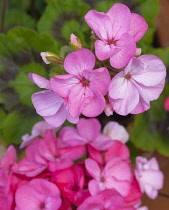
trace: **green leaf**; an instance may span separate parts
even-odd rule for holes
[[[94,9],[98,11],[98,12],[102,12],[106,13],[115,3],[123,3],[123,1],[121,0],[122,1],[118,0],[120,1],[116,0],[118,1],[112,0],[113,1],[105,0],[103,1],[101,1],[97,3],[95,3]]]
[[[24,26],[30,28],[35,28],[35,20],[30,16],[26,14],[24,10],[15,9],[12,9],[8,10],[6,15],[5,22],[5,31],[7,31],[12,28],[16,26]]]
[[[64,0],[66,1],[58,0],[52,0],[54,1],[49,1],[49,2],[44,13],[38,23],[38,31],[42,33],[43,32],[45,32],[51,35],[56,39],[61,41],[64,44],[66,44],[65,37],[68,41],[70,34],[74,32],[73,31],[77,32],[77,36],[84,42],[84,37],[83,32],[87,33],[87,30],[89,33],[89,28],[87,27],[85,22],[84,20],[84,16],[90,8],[90,7],[81,0]],[[73,29],[70,33],[70,31],[68,28],[69,28]],[[64,37],[64,38],[61,36],[63,31]],[[67,25],[67,21],[69,22],[70,20],[70,23],[68,23],[68,26],[64,26]],[[69,30],[68,34],[67,35],[67,30]],[[75,28],[75,30],[73,27],[74,24]]]
[[[5,119],[3,123],[2,129],[3,137],[4,141],[5,139],[6,144],[10,144],[14,143],[17,144],[21,142],[21,138],[24,134],[29,133],[30,133],[31,130],[33,125],[40,119],[32,117],[30,118],[25,118],[25,116],[21,114],[19,114],[15,112],[11,112]]]

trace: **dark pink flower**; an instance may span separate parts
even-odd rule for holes
[[[130,207],[124,207],[123,204],[123,197],[116,191],[114,189],[110,190],[107,189],[94,196],[91,196],[86,199],[77,209],[78,210],[95,210],[93,209],[102,210],[133,210],[136,208]]]
[[[58,187],[54,184],[46,180],[42,179],[34,179],[29,182],[18,187],[15,197],[16,205],[16,210],[41,210],[41,209],[46,210],[57,210],[61,206],[61,202],[60,193]]]
[[[111,138],[101,133],[100,134],[101,126],[100,122],[96,119],[94,118],[90,119],[80,118],[79,122],[77,124],[77,128],[69,127],[65,127],[61,130],[60,134],[64,142],[65,142],[70,145],[74,146],[78,145],[82,145],[89,144],[93,147],[99,150],[105,150],[114,144]]]
[[[165,100],[164,105],[165,110],[168,111],[169,111],[169,98],[168,96]]]
[[[81,113],[88,117],[95,117],[102,113],[104,109],[105,105],[105,101],[104,96],[107,92],[110,81],[110,76],[108,70],[104,67],[97,69],[93,69],[95,65],[95,59],[94,55],[90,50],[86,49],[80,49],[71,53],[65,58],[64,63],[64,69],[70,74],[64,75],[57,75],[51,78],[50,82],[52,90],[57,94],[63,98],[67,98],[68,108],[70,115],[74,118],[78,118]]]
[[[93,160],[89,158],[85,160],[85,166],[87,170],[87,171],[93,179],[89,181],[88,188],[91,195],[96,195],[101,191],[107,189],[114,189],[118,192],[123,196],[127,196],[128,192],[129,193],[131,181],[131,173],[129,165],[118,157],[114,157],[108,161],[102,170],[97,163]]]

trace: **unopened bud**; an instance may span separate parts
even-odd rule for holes
[[[70,44],[70,46],[73,50],[77,50],[82,48],[82,44],[78,37],[73,34],[71,34],[70,39],[69,46]]]
[[[53,53],[49,52],[41,52],[40,54],[43,60],[46,64],[54,63],[55,64],[63,64],[64,60],[59,56]]]
[[[135,56],[139,56],[141,53],[141,48],[136,48],[135,55]]]

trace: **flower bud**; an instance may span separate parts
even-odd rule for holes
[[[59,56],[53,53],[49,52],[41,52],[40,54],[43,60],[46,64],[54,63],[55,64],[63,64],[64,60]]]
[[[69,46],[70,44],[70,46],[73,50],[77,50],[82,48],[82,44],[78,37],[73,34],[71,34],[70,39]]]
[[[139,56],[140,55],[142,50],[140,49],[142,48],[136,48],[135,55],[135,56]]]

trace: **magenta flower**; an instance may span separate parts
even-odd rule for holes
[[[100,133],[101,127],[101,126],[100,122],[96,119],[94,118],[90,119],[80,118],[79,122],[77,124],[77,128],[69,127],[64,127],[61,131],[60,133],[61,137],[65,143],[72,146],[89,144],[93,147],[98,150],[105,150],[114,144],[114,143],[109,137],[105,135]]]
[[[18,187],[15,197],[16,205],[16,210],[41,210],[41,209],[46,210],[57,210],[61,206],[61,202],[60,193],[58,187],[54,184],[46,180],[42,179],[34,179],[29,182]]]
[[[32,96],[32,102],[35,108],[37,113],[44,118],[47,123],[53,127],[58,127],[62,125],[66,119],[72,123],[76,123],[78,122],[78,118],[72,118],[69,113],[67,108],[67,104],[66,99],[64,99],[51,90],[50,84],[48,80],[38,75],[33,73],[29,73],[29,75],[28,75],[30,80],[41,88],[49,89],[47,90],[35,93]]]
[[[87,170],[87,171],[93,178],[90,182],[89,180],[88,188],[91,195],[96,195],[101,191],[107,189],[114,189],[118,192],[123,196],[127,196],[128,192],[129,193],[131,181],[131,173],[129,165],[118,157],[114,157],[108,161],[102,170],[100,168],[98,164],[93,160],[89,158],[85,160],[85,166]]]
[[[90,50],[86,49],[80,49],[71,53],[65,58],[64,65],[65,70],[70,74],[64,75],[57,75],[51,78],[50,84],[53,91],[57,94],[63,98],[68,98],[68,108],[70,115],[74,118],[78,118],[81,113],[88,117],[93,117],[97,116],[103,112],[105,105],[105,101],[104,96],[107,92],[110,81],[110,76],[108,70],[104,67],[97,69],[93,70],[95,63],[95,59],[94,55]]]
[[[157,160],[155,158],[151,158],[149,161],[145,158],[141,157],[137,157],[136,160],[136,166],[135,175],[140,187],[141,192],[143,193],[145,192],[149,198],[154,199],[156,198],[158,194],[158,190],[162,189],[164,180],[164,176],[162,172],[160,171]]]
[[[107,189],[94,196],[91,196],[86,199],[77,209],[78,210],[95,210],[93,209],[102,210],[122,210],[133,210],[136,208],[130,207],[124,207],[123,204],[123,197],[116,191],[114,189],[110,190]]]
[[[148,26],[144,19],[140,15],[130,12],[129,8],[123,4],[115,3],[109,10],[106,14],[102,12],[98,12],[94,10],[90,10],[85,16],[85,20],[89,26],[97,36],[100,40],[95,41],[95,50],[97,58],[102,61],[110,58],[110,62],[111,66],[119,69],[126,66],[132,57],[134,57],[136,50],[136,46],[135,42],[139,41],[145,33],[148,27]]]
[[[165,100],[164,105],[165,110],[168,111],[169,111],[169,98],[168,96]]]
[[[52,173],[52,179],[53,181],[59,188],[63,197],[67,198],[69,201],[75,205],[79,205],[80,204],[89,196],[90,196],[88,189],[83,189],[84,187],[85,181],[84,172],[82,167],[78,165],[74,166],[76,167],[72,167],[62,170],[60,170],[54,173]]]
[[[144,55],[137,58],[132,58],[126,68],[115,76],[112,80],[109,87],[109,97],[111,105],[115,112],[121,115],[134,114],[142,113],[150,108],[150,101],[156,100],[159,96],[164,88],[166,73],[166,69],[162,61],[158,57],[151,55]]]

